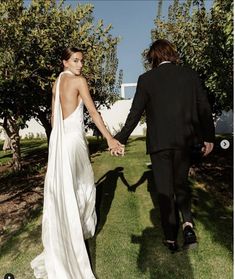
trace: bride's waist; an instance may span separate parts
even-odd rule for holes
[[[84,131],[84,124],[82,123],[77,122],[79,123],[64,123],[64,132],[65,134],[70,133],[84,133],[85,129]]]

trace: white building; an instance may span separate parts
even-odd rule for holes
[[[127,116],[130,110],[130,109],[133,99],[129,99],[131,100],[119,100],[114,103],[111,107],[110,109],[105,108],[100,110],[101,115],[107,128],[111,133],[111,134],[115,134],[119,131],[120,131],[125,122]],[[146,124],[141,124],[139,123],[132,133],[131,135],[145,135],[146,128]],[[88,131],[88,135],[92,135],[92,131]]]

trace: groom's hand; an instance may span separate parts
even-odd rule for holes
[[[213,149],[214,145],[214,143],[206,142],[204,142],[204,147],[202,148],[203,156],[207,156]]]

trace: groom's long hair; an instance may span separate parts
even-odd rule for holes
[[[163,39],[159,39],[152,43],[146,57],[148,61],[152,66],[152,68],[156,68],[161,62],[165,61],[169,61],[173,63],[177,64],[180,62],[179,55],[176,50],[176,49],[172,43],[171,43],[167,40]]]

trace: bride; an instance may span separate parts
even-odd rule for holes
[[[112,155],[116,155],[123,154],[124,150],[123,146],[115,139],[111,135],[105,127],[103,120],[95,107],[89,92],[87,83],[85,78],[81,76],[81,72],[83,64],[83,56],[82,51],[76,48],[66,48],[62,56],[64,70],[57,79],[53,87],[52,102],[52,131],[49,144],[49,154],[47,171],[45,179],[44,192],[44,201],[42,225],[42,240],[44,249],[42,253],[35,258],[31,263],[36,278],[59,279],[89,279],[94,278],[84,240],[94,235],[96,223],[95,202],[96,189],[95,189],[93,172],[89,158],[89,154],[84,132],[83,111],[84,104],[95,124],[107,141],[110,150]]]

